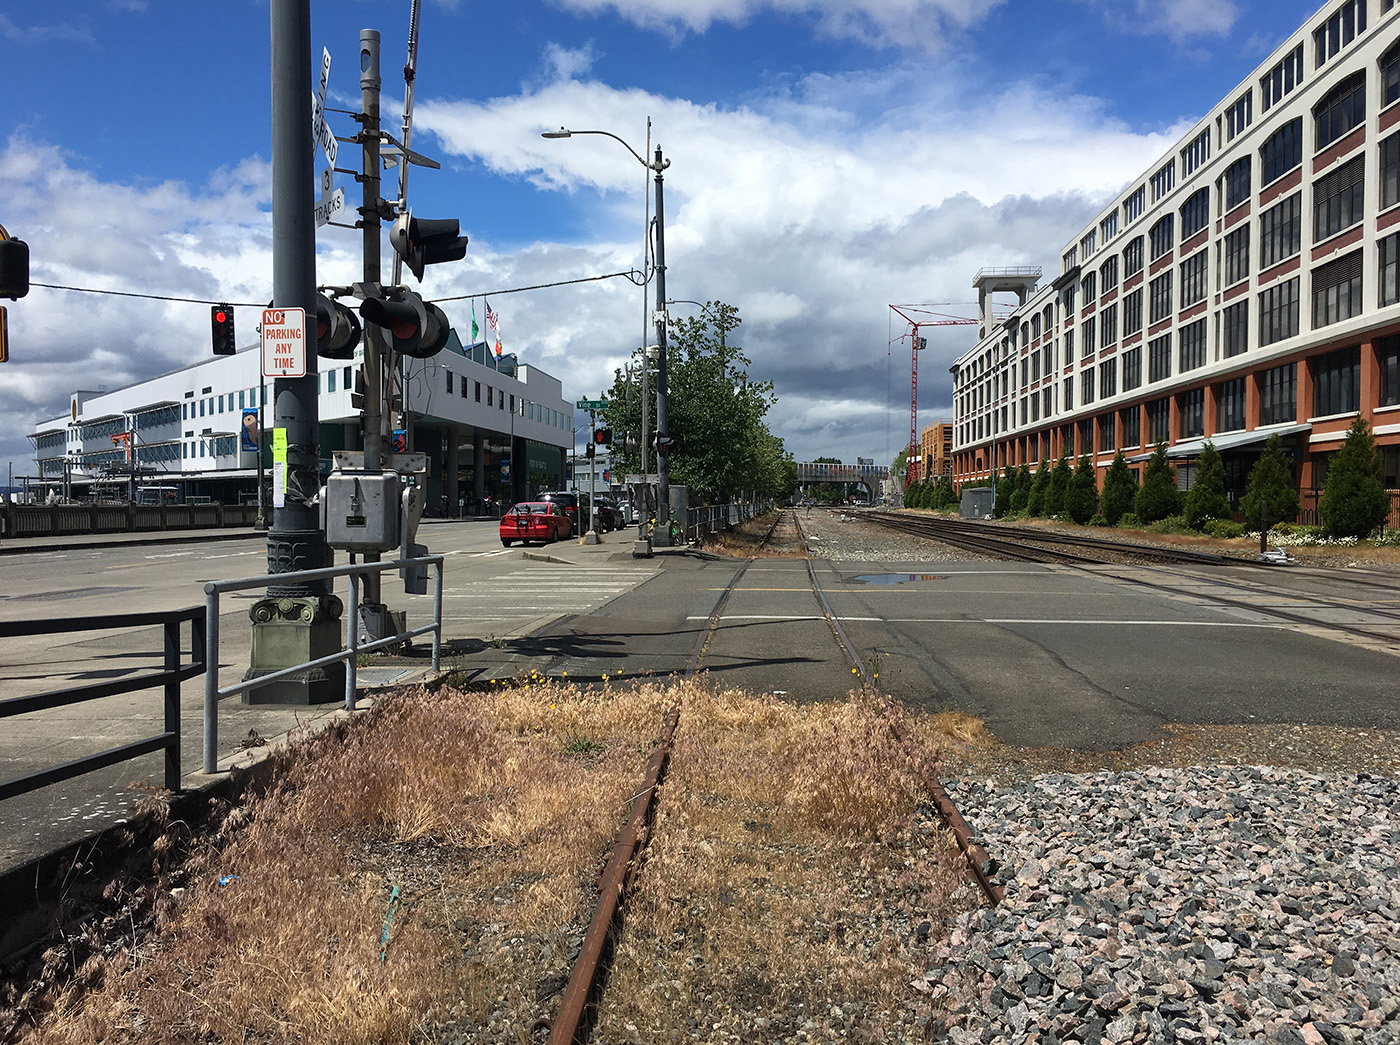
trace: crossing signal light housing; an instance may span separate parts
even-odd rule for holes
[[[395,221],[390,232],[391,245],[417,279],[421,282],[424,269],[427,265],[456,261],[465,257],[469,237],[460,235],[459,219],[417,219],[410,210]]]
[[[4,229],[0,226],[0,297],[14,299],[22,298],[27,295],[29,288],[29,249],[24,241],[10,238]]]
[[[211,318],[213,353],[217,355],[232,355],[236,353],[233,306],[226,304],[219,304],[211,307]]]
[[[349,307],[323,294],[318,294],[316,304],[317,355],[332,359],[352,359],[361,338],[362,330],[359,318]]]
[[[450,332],[449,321],[439,306],[425,301],[418,294],[401,287],[386,289],[381,296],[366,298],[359,307],[363,320],[383,328],[389,333],[393,350],[401,354],[415,358],[428,358],[440,351],[447,343]]]

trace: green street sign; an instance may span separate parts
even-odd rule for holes
[[[603,400],[579,400],[576,403],[576,409],[593,411],[606,409],[609,405],[607,401]]]

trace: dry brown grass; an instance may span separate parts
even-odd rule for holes
[[[188,867],[188,894],[162,906],[159,934],[94,959],[29,1011],[43,1015],[12,1028],[22,1042],[397,1042],[472,1039],[489,1027],[494,1040],[529,1042],[529,1023],[552,1014],[595,900],[597,873],[641,778],[666,707],[679,700],[684,708],[670,775],[662,791],[657,825],[627,922],[598,1040],[669,1040],[696,1010],[769,1040],[811,1018],[865,1036],[918,1023],[908,972],[951,912],[974,902],[952,845],[931,822],[917,779],[872,696],[800,707],[689,682],[591,690],[524,680],[486,693],[408,691],[382,703],[348,727],[304,743],[288,757],[279,788],[231,814],[219,832],[201,845]],[[967,723],[905,722],[926,749],[977,730]],[[401,890],[382,962],[380,944],[393,886]]]

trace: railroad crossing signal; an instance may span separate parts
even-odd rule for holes
[[[414,275],[420,282],[426,265],[462,260],[465,256],[469,238],[460,234],[459,219],[417,219],[409,212],[397,218],[391,229],[390,242]]]
[[[9,238],[3,227],[0,227],[0,297],[18,299],[27,295],[29,288],[29,250],[25,241]]]
[[[360,309],[363,319],[385,329],[390,333],[393,350],[403,355],[419,358],[429,358],[446,346],[450,333],[450,324],[440,307],[430,302],[425,302],[418,294],[401,287],[385,289],[380,296],[363,299]]]

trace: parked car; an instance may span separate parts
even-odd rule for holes
[[[551,543],[571,537],[574,531],[571,521],[561,506],[555,503],[543,501],[517,503],[502,516],[499,525],[499,536],[504,547],[509,547],[517,540],[524,544],[532,542]]]
[[[600,495],[597,499],[596,524],[597,532],[607,532],[617,529],[620,524],[620,516],[613,501],[609,498]],[[580,509],[586,524],[591,519],[588,500],[585,496],[581,501]]]
[[[577,494],[565,491],[549,491],[538,494],[538,500],[557,504],[569,518],[574,533],[583,533],[587,528],[587,521],[586,516],[581,516],[580,507],[580,499]]]

